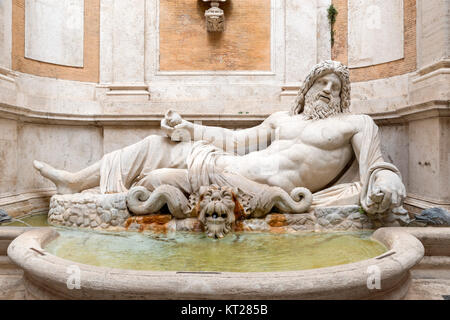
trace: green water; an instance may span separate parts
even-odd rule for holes
[[[380,243],[370,239],[371,232],[277,234],[263,233],[241,233],[231,234],[220,240],[211,239],[200,233],[179,233],[166,235],[144,234],[127,232],[115,233],[101,233],[90,231],[74,230],[58,228],[60,236],[49,244],[44,250],[62,258],[81,263],[98,266],[126,269],[164,271],[204,271],[259,272],[299,270],[326,267],[354,262],[378,256],[388,250]]]
[[[20,218],[16,218],[11,222],[1,224],[1,226],[10,226],[27,227],[31,226],[32,227],[44,227],[49,226],[48,222],[47,221],[48,215],[47,213],[44,213],[40,214],[33,214],[25,216]]]

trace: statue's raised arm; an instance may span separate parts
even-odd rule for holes
[[[217,147],[228,151],[234,153],[242,155],[255,150],[267,147],[275,137],[275,131],[271,125],[271,123],[276,114],[270,116],[259,125],[249,128],[238,130],[231,130],[226,128],[202,125],[197,123],[193,123],[183,119],[178,113],[172,110],[168,110],[161,122],[161,128],[172,141],[197,141],[204,140]]]

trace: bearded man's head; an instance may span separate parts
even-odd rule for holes
[[[336,61],[327,60],[320,63],[315,66],[307,77],[305,81],[300,89],[294,104],[291,109],[291,115],[303,114],[306,119],[322,119],[338,113],[348,112],[350,104],[350,88],[349,71],[347,67],[341,63]]]

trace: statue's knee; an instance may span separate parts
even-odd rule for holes
[[[153,134],[148,136],[143,140],[150,144],[155,144],[159,145],[164,142],[165,138],[166,139],[168,138],[158,135]]]
[[[148,189],[152,191],[156,188],[162,184],[161,181],[160,177],[156,174],[152,173],[150,173],[145,176],[145,177],[141,179],[137,185],[146,187]]]

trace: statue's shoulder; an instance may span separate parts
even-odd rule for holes
[[[288,111],[278,111],[273,113],[265,120],[275,120],[284,118],[289,117],[290,117],[290,115]]]
[[[278,111],[273,113],[267,118],[276,117],[285,117],[290,115],[289,112],[290,111]]]
[[[344,120],[355,122],[353,121],[360,122],[368,122],[372,123],[374,122],[372,118],[368,115],[364,114],[342,114],[341,117],[341,119],[346,119]]]
[[[278,123],[279,123],[279,121],[288,117],[290,117],[290,115],[288,111],[279,111],[273,113],[266,118],[263,123],[266,125],[274,125]]]
[[[367,128],[376,126],[376,125],[372,117],[368,115],[364,114],[342,114],[341,119],[350,124],[354,127],[355,131],[362,131],[366,129]]]

